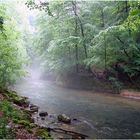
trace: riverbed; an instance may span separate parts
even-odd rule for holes
[[[59,126],[61,127],[67,129],[73,130],[87,135],[91,138],[132,138],[136,133],[140,133],[140,102],[135,100],[124,98],[120,96],[116,95],[112,95],[107,93],[98,93],[91,91],[80,90],[68,89],[60,87],[49,81],[41,79],[39,74],[32,71],[30,75],[27,77],[18,81],[14,88],[20,95],[28,97],[31,102],[36,105],[39,106],[40,110],[45,111],[52,115],[65,114],[70,117],[77,120],[74,124],[74,122],[70,125],[65,124]],[[57,128],[59,125],[57,123]]]

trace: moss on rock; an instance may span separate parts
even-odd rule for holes
[[[42,139],[51,139],[49,134],[48,131],[42,128],[38,128],[36,131],[36,132],[39,137],[40,135]]]

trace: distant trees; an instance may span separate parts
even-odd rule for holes
[[[90,66],[101,69],[104,71],[109,71],[115,75],[115,78],[118,78],[116,73],[120,73],[120,68],[122,73],[128,77],[133,82],[133,78],[139,76],[140,62],[140,43],[139,39],[140,33],[140,20],[139,16],[140,12],[140,5],[138,1],[113,1],[109,2],[105,1],[75,1],[52,1],[46,4],[51,14],[46,15],[44,12],[40,13],[37,24],[38,30],[38,34],[36,38],[36,43],[37,49],[41,56],[44,60],[44,63],[48,69],[54,72],[64,73],[75,72],[80,72],[80,65],[86,67]]]

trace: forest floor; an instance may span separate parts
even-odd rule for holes
[[[1,91],[0,94],[0,139],[40,139],[40,138],[47,139],[51,139],[50,135],[49,135],[48,131],[43,128],[40,127],[35,124],[31,114],[39,109],[37,107],[32,105],[32,110],[27,110],[27,108],[30,104],[26,97],[19,96],[14,92],[10,91]]]

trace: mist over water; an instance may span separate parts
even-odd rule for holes
[[[77,90],[62,88],[51,82],[42,78],[42,73],[38,66],[33,66],[30,68],[28,68],[28,73],[29,71],[28,77],[22,80],[15,85],[15,90],[21,95],[28,97],[31,102],[39,106],[40,110],[46,111],[50,114],[56,114],[56,115],[64,113],[72,118],[76,118],[81,122],[76,124],[60,126],[58,127],[73,129],[77,131],[88,135],[92,138],[96,137],[101,138],[129,138],[135,132],[139,132],[140,124],[140,106],[139,102],[132,100],[126,99],[121,97],[117,97],[106,94],[95,93],[91,91]]]

